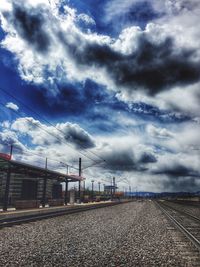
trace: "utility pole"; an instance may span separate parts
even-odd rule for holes
[[[7,177],[6,182],[5,193],[4,197],[4,201],[3,210],[6,211],[7,211],[8,204],[9,200],[9,193],[10,187],[11,171],[11,164],[9,160],[8,162]],[[13,150],[13,145],[11,145],[10,150],[10,159],[11,161]]]
[[[78,184],[79,182],[78,187],[78,200],[80,204],[81,202],[81,181],[80,179],[79,181]],[[82,169],[81,170],[82,161],[80,157],[79,160],[79,176],[81,180],[81,177]]]
[[[65,182],[65,193],[64,202],[66,206],[68,202],[68,180],[66,177]],[[69,167],[67,164],[67,174],[68,176],[68,171]]]

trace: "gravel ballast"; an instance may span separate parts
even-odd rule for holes
[[[153,202],[149,201],[143,202],[135,202],[74,214],[7,228],[0,230],[0,266],[56,266],[79,267],[108,266],[110,267],[129,266],[200,266],[198,256],[194,251],[192,245],[185,243],[181,233],[174,229],[159,209]]]

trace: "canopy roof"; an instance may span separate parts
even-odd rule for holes
[[[47,177],[47,179],[56,179],[61,182],[67,181],[66,180],[66,178],[69,182],[73,182],[82,181],[84,178],[80,176],[73,175],[69,175],[43,168],[24,163],[18,161],[12,160],[1,155],[0,156],[0,172],[7,172],[7,171],[10,165],[11,171],[11,173],[21,174],[26,175],[29,177]]]

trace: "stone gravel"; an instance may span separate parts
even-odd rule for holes
[[[74,214],[7,228],[0,230],[0,266],[4,267],[33,266],[84,267],[107,266],[111,267],[132,266],[198,266],[196,258],[188,244],[184,244],[184,250],[188,251],[187,257],[183,257],[179,243],[182,244],[181,234],[173,228],[159,209],[149,200],[144,202],[135,202]]]

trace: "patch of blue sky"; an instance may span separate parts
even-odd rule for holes
[[[144,29],[148,23],[163,16],[165,14],[162,12],[158,13],[158,12],[154,10],[150,2],[148,1],[140,1],[130,4],[130,8],[123,10],[124,9],[114,10],[116,11],[108,15],[107,9],[111,7],[109,6],[116,3],[113,1],[103,0],[99,0],[95,1],[95,5],[93,0],[85,0],[87,1],[75,0],[76,1],[69,0],[69,5],[74,8],[76,8],[79,13],[85,13],[93,18],[96,24],[94,27],[94,25],[89,29],[94,30],[101,34],[106,34],[114,36],[118,36],[123,29],[127,27],[135,25],[140,27]],[[79,25],[84,28],[84,25]],[[122,5],[123,7],[123,0]]]

